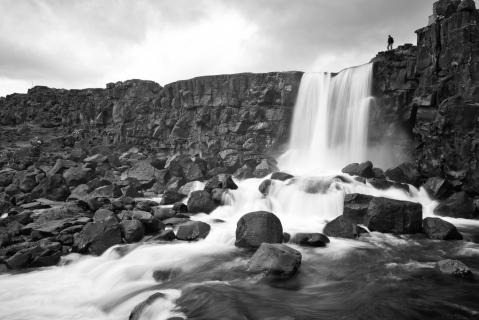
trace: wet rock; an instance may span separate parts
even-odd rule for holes
[[[442,178],[438,177],[432,177],[428,179],[427,180],[423,186],[425,188],[429,195],[435,199],[444,199],[450,196],[453,192],[453,186],[446,180]]]
[[[145,233],[145,230],[143,224],[138,220],[135,219],[131,220],[126,220],[121,222],[120,224],[123,237],[124,238],[126,243],[132,243],[140,241],[143,237]]]
[[[283,172],[274,172],[271,176],[271,180],[275,180],[284,181],[294,178],[294,176],[290,174]]]
[[[439,218],[428,217],[423,220],[423,231],[427,236],[428,238],[438,240],[461,240],[463,239],[462,235],[458,232],[457,228],[452,224]]]
[[[171,209],[172,210],[173,210],[175,214],[178,213],[186,213],[188,212],[188,208],[187,205],[181,202],[176,202]]]
[[[441,216],[446,216],[458,218],[465,218],[469,219],[473,218],[475,213],[474,211],[475,209],[473,201],[466,193],[461,191],[462,192],[455,193],[443,201],[438,205],[434,211],[434,214]]]
[[[176,238],[180,240],[191,241],[204,238],[208,235],[211,228],[209,224],[199,221],[189,221],[178,225],[178,230],[176,234]]]
[[[360,164],[356,163],[351,164],[342,169],[342,172],[353,176],[357,176],[365,178],[372,178],[375,176],[373,170],[373,166],[372,162],[368,161],[361,163]]]
[[[327,223],[323,231],[324,234],[331,237],[350,238],[354,238],[359,235],[359,231],[357,230],[357,226],[349,221],[345,220],[344,216],[340,216]]]
[[[209,192],[202,190],[204,191],[196,191],[192,192],[189,198],[187,203],[188,211],[191,213],[205,213],[209,214],[216,209],[217,205]]]
[[[165,225],[157,218],[152,214],[150,212],[138,210],[133,210],[131,218],[141,221],[145,227],[145,231],[148,233],[155,233],[165,228]]]
[[[236,178],[241,180],[246,179],[254,178],[254,167],[249,166],[249,165],[246,164],[236,170],[233,175]]]
[[[162,170],[165,169],[165,166],[167,162],[167,158],[165,157],[156,157],[150,160],[150,164],[156,169],[158,170]]]
[[[280,220],[273,213],[262,211],[258,211],[249,213],[240,218],[237,224],[236,233],[236,240],[235,244],[237,247],[248,248],[258,248],[263,243],[282,243],[283,239],[283,229]]]
[[[323,247],[327,245],[330,241],[328,237],[323,234],[319,233],[297,233],[291,238],[290,242],[296,244],[303,246],[319,247]]]
[[[166,296],[162,293],[159,292],[152,295],[146,299],[146,300],[135,306],[133,310],[132,310],[128,319],[131,320],[140,320],[142,319],[142,315],[145,311],[147,309],[158,299],[162,299]]]
[[[281,244],[277,244],[263,243],[251,258],[248,264],[248,271],[254,273],[264,273],[270,276],[276,277],[284,279],[293,276],[297,271],[301,263],[302,257],[300,252],[285,245]]]
[[[80,233],[75,236],[74,239],[73,249],[78,252],[96,255],[100,255],[113,245],[120,244],[122,239],[120,226],[117,221],[108,220],[103,222],[91,222],[86,224]]]
[[[186,195],[175,191],[173,190],[166,190],[164,193],[160,204],[162,205],[166,205],[173,204],[182,200],[187,197],[186,196]]]
[[[210,192],[214,189],[218,188],[221,189],[227,189],[236,190],[238,187],[234,181],[233,180],[232,176],[228,174],[219,174],[217,175],[216,175],[210,179],[208,181],[205,185],[204,190]]]
[[[267,159],[263,159],[255,168],[253,174],[254,177],[258,178],[262,178],[275,171],[277,171],[277,167],[275,163],[271,160]]]
[[[471,279],[473,278],[473,274],[471,270],[463,263],[460,261],[456,260],[446,259],[447,260],[442,260],[437,262],[437,269],[442,273],[456,277],[460,278]]]
[[[266,197],[268,195],[273,184],[273,181],[269,179],[265,179],[267,180],[263,180],[259,186],[258,189],[261,194]]]
[[[386,177],[391,180],[396,182],[410,184],[416,187],[419,187],[421,181],[421,177],[415,165],[411,163],[404,163],[394,168],[388,169],[385,173]]]
[[[220,205],[224,205],[224,196],[228,191],[229,190],[216,188],[211,191],[211,194],[212,198],[215,202],[216,203]]]
[[[388,199],[386,198],[374,197],[371,201],[363,224],[368,227],[369,230],[385,233],[404,234],[412,234],[421,232],[422,228],[422,206],[418,203]]]
[[[345,220],[350,222],[354,224],[362,224],[368,212],[369,207],[373,197],[368,195],[358,194],[347,194],[344,199],[343,204],[344,202],[343,209],[343,216]]]
[[[171,241],[177,238],[173,230],[169,229],[168,230],[164,230],[162,231],[156,236],[152,239],[155,240]]]
[[[409,185],[401,183],[385,180],[387,179],[381,178],[373,178],[365,180],[370,184],[374,187],[374,188],[382,190],[386,190],[390,188],[394,188],[402,190],[407,193],[409,193]]]

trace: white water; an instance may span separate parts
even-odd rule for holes
[[[347,70],[334,77],[328,74],[305,74],[302,81],[295,112],[290,151],[280,161],[281,168],[297,175],[297,179],[284,182],[274,181],[268,196],[264,198],[257,189],[263,179],[251,179],[237,182],[239,190],[229,191],[225,197],[226,204],[208,215],[202,214],[192,217],[212,224],[211,232],[206,239],[195,243],[175,242],[168,244],[143,244],[121,258],[112,248],[100,257],[81,257],[74,255],[67,258],[75,261],[66,266],[48,268],[18,275],[0,275],[0,319],[16,320],[33,319],[127,319],[134,306],[159,290],[152,288],[156,283],[151,276],[154,271],[178,269],[185,273],[192,272],[212,261],[216,255],[227,254],[238,250],[234,246],[236,224],[239,218],[246,213],[259,210],[271,211],[279,217],[286,232],[321,232],[326,223],[342,214],[344,194],[355,192],[422,203],[425,216],[431,216],[435,204],[423,190],[412,189],[410,193],[398,189],[380,190],[353,180],[348,184],[333,179],[343,166],[351,162],[358,162],[367,159],[367,131],[371,65],[366,65]],[[175,300],[181,295],[182,287],[159,291],[165,293],[165,298],[157,300],[143,315],[143,319],[166,319],[171,316],[182,315],[175,308]],[[340,255],[365,244],[361,242],[333,238],[327,249],[328,255]],[[303,255],[304,261],[311,256],[309,252]],[[242,260],[229,262],[243,264],[247,262]],[[200,183],[191,188],[203,188]],[[221,219],[225,223],[217,223],[214,219]]]
[[[280,160],[281,168],[291,172],[303,174],[336,172],[349,163],[367,160],[367,144],[369,109],[374,100],[371,96],[372,90],[372,63],[357,67],[347,69],[334,76],[328,73],[305,73],[302,79],[294,112],[289,150]]]

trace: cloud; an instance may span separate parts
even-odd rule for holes
[[[136,78],[150,79],[165,84],[173,81],[202,75],[223,73],[326,69],[321,71],[337,71],[345,67],[367,62],[379,51],[385,48],[387,34],[395,35],[396,43],[415,42],[414,30],[425,25],[434,0],[294,0],[244,0],[240,1],[220,0],[81,0],[72,1],[52,0],[0,0],[1,19],[0,24],[0,97],[15,90],[26,91],[32,84],[71,88],[104,86],[108,82]]]

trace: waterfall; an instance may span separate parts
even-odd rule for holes
[[[336,75],[328,73],[305,73],[302,78],[294,111],[289,150],[280,160],[281,168],[289,171],[303,173],[315,171],[336,171],[349,163],[363,161],[367,159],[367,146],[369,107],[374,100],[371,96],[372,90],[372,63],[357,67],[347,69]]]

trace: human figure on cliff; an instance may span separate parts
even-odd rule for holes
[[[390,34],[388,37],[388,43],[387,50],[389,51],[393,49],[394,40],[392,36]]]

